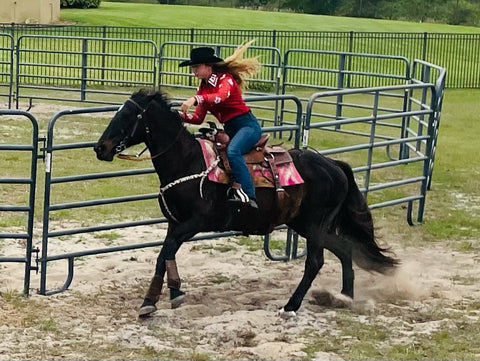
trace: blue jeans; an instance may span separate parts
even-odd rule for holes
[[[225,132],[230,136],[230,142],[227,148],[227,155],[235,180],[241,184],[242,188],[250,198],[256,198],[254,186],[250,174],[243,158],[243,154],[247,153],[257,143],[261,136],[262,131],[257,119],[251,112],[249,112],[235,117],[227,121],[224,125]]]

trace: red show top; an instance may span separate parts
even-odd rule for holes
[[[202,80],[195,97],[197,104],[194,114],[186,114],[180,113],[183,120],[192,124],[201,124],[204,120],[208,111],[219,120],[219,122],[224,123],[236,116],[247,113],[250,109],[245,103],[242,97],[241,92],[235,80],[231,74],[227,73],[214,73],[206,80]]]

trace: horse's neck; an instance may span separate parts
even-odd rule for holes
[[[152,161],[155,169],[163,186],[180,178],[189,175],[202,171],[201,164],[202,155],[200,146],[192,134],[181,125],[172,132],[167,132],[161,129],[152,130],[152,145],[150,145],[150,152],[152,156]]]

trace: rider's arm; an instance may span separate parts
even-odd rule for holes
[[[187,113],[181,112],[180,115],[183,120],[188,123],[193,124],[201,124],[204,120],[206,116],[207,112],[206,106],[202,105],[197,105],[195,109],[194,113]]]

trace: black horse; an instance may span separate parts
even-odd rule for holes
[[[178,307],[184,300],[184,292],[180,290],[181,283],[176,264],[175,255],[181,245],[199,232],[232,230],[241,231],[245,234],[267,234],[276,225],[286,224],[306,239],[307,252],[303,277],[282,311],[293,316],[300,307],[304,297],[324,263],[324,248],[330,251],[341,260],[343,280],[341,293],[353,299],[354,293],[354,273],[352,267],[352,259],[365,270],[384,273],[395,268],[399,260],[387,255],[388,249],[379,246],[375,240],[372,216],[354,178],[351,167],[344,162],[330,159],[310,150],[289,150],[304,183],[285,188],[287,195],[282,207],[278,206],[274,188],[256,188],[259,210],[248,207],[233,207],[227,199],[228,185],[212,182],[205,178],[206,168],[200,144],[184,126],[177,112],[173,110],[163,94],[147,90],[140,90],[132,95],[117,112],[94,147],[99,160],[112,161],[115,155],[134,144],[145,143],[150,152],[153,164],[160,181],[159,204],[169,223],[166,237],[157,261],[154,275],[139,312],[140,316],[145,316],[155,311],[162,289],[166,272],[172,308]]]

